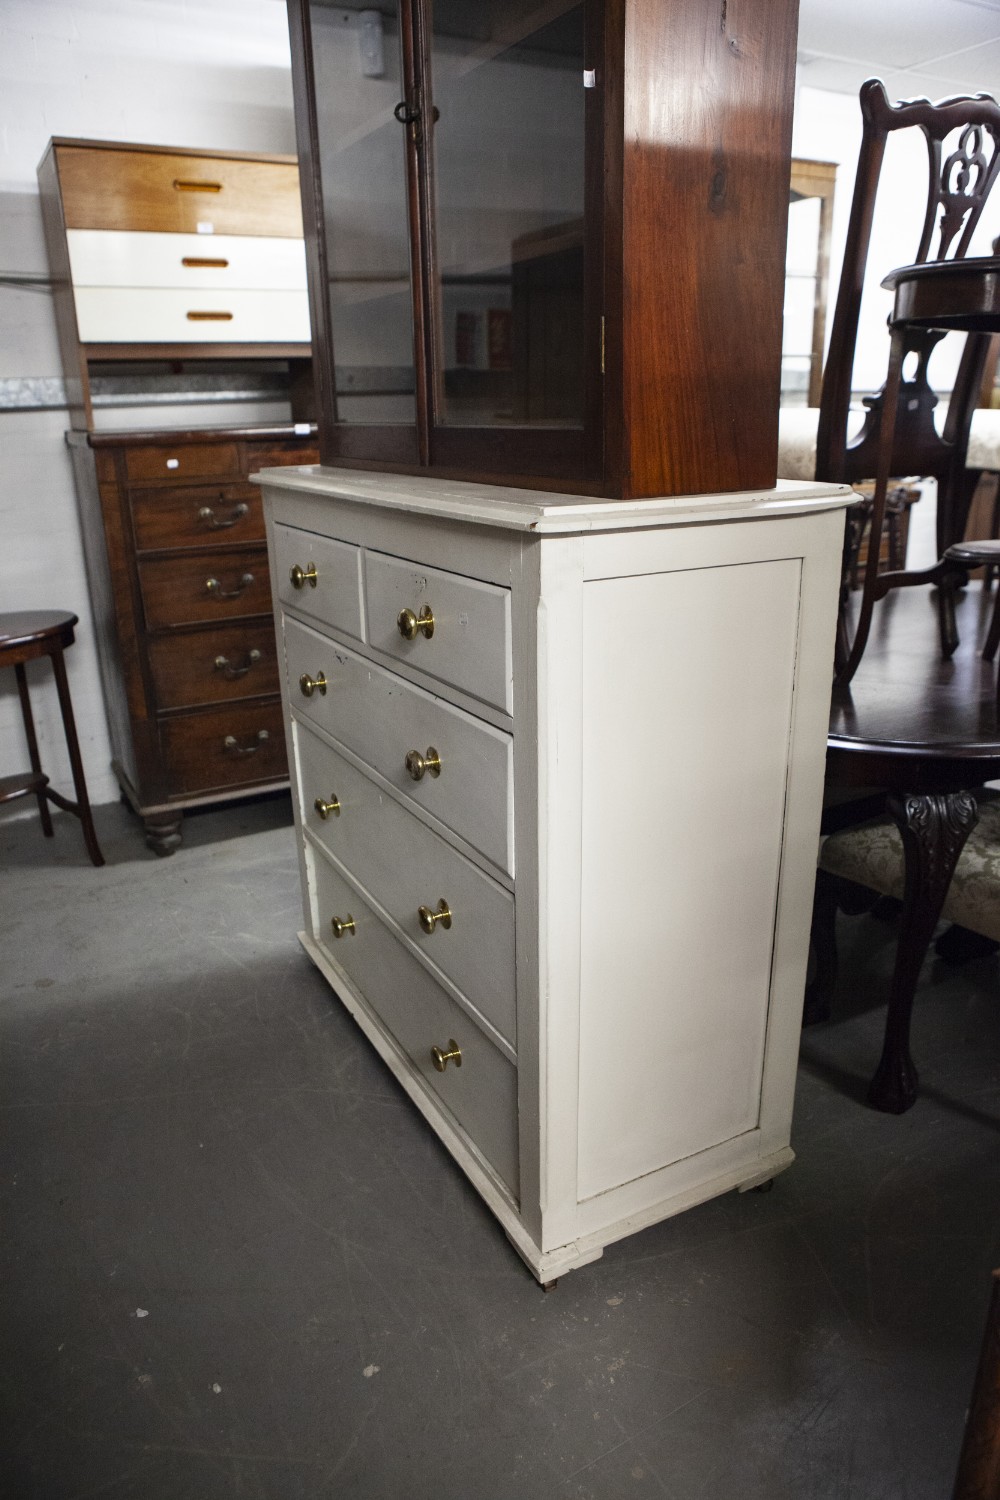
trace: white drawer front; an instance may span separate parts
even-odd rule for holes
[[[306,271],[304,241],[275,237],[181,234],[150,232],[73,229],[66,231],[72,279],[76,287],[99,287],[306,290]]]
[[[224,291],[94,287],[78,286],[74,290],[79,336],[83,343],[182,343],[310,342],[310,332],[307,294],[303,291],[256,291],[228,289]]]
[[[297,722],[294,727],[302,822],[395,921],[412,945],[424,953],[511,1044],[516,1046],[514,903],[511,894],[410,813],[406,808]],[[451,915],[450,927],[437,921],[429,934],[420,921],[420,907],[435,911],[443,899]]]
[[[378,771],[407,798],[420,805],[500,867],[514,874],[511,736],[412,685],[286,616],[284,626],[290,703]],[[411,752],[430,762],[429,750],[435,750],[440,763],[439,775],[428,771],[417,781],[407,772],[406,759]],[[322,673],[327,689],[304,693],[300,684],[303,675],[315,682]]]
[[[367,550],[364,559],[369,640],[373,646],[446,683],[452,684],[509,713],[512,709],[512,672],[510,591],[500,587]],[[401,631],[398,618],[404,610],[404,628],[415,633],[408,639]],[[432,622],[421,623],[421,612],[430,612]]]
[[[285,604],[336,630],[345,632],[359,639],[363,639],[361,569],[360,551],[358,547],[277,523],[274,529],[274,551],[279,597]]]
[[[432,1094],[452,1115],[515,1195],[518,1190],[517,1110],[517,1077],[515,1068],[441,988],[321,855],[307,848],[307,860],[315,875],[316,940],[354,983],[362,996],[398,1042]],[[450,1060],[442,1073],[433,1066],[432,1047],[448,1053],[454,1040],[461,1053],[461,1066]],[[354,922],[339,940],[334,937],[331,922]]]

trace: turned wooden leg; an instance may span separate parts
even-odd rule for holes
[[[24,664],[16,662],[15,671],[23,721],[28,747],[31,768],[36,775],[43,776],[40,759]],[[36,794],[43,834],[50,839],[53,835],[53,828],[46,795],[43,788]]]
[[[895,967],[891,984],[883,1053],[868,1092],[869,1102],[879,1110],[899,1114],[911,1108],[917,1096],[918,1075],[909,1052],[910,1021],[918,977],[959,855],[977,818],[976,802],[968,792],[932,795],[891,795],[887,806],[902,835],[905,865],[904,897]]]
[[[172,811],[167,813],[148,815],[143,819],[147,846],[160,857],[172,855],[181,843],[181,831],[182,813]]]

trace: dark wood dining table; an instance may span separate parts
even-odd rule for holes
[[[868,1098],[878,1109],[901,1114],[916,1098],[917,1076],[909,1048],[910,1022],[917,980],[960,852],[976,821],[976,790],[1000,777],[1000,745],[995,664],[982,660],[982,642],[992,610],[993,596],[974,583],[957,600],[961,643],[951,659],[941,656],[936,605],[931,589],[896,589],[875,606],[866,650],[851,683],[834,687],[827,756],[827,786],[855,790],[878,788],[887,793],[887,806],[902,835],[904,855],[904,896],[883,1053]]]

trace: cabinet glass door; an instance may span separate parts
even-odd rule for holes
[[[433,0],[430,9],[430,161],[433,250],[430,295],[434,350],[432,396],[435,427],[583,429],[585,412],[584,217],[584,7],[522,0]]]
[[[400,27],[396,4],[325,3],[312,0],[308,7],[322,199],[324,252],[321,261],[334,379],[333,417],[336,424],[409,426],[416,423],[413,309],[407,179],[406,136],[393,112],[405,94]]]

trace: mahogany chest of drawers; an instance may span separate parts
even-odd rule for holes
[[[115,769],[124,796],[143,819],[150,848],[167,855],[179,845],[183,809],[286,785],[287,772],[260,490],[245,478],[256,466],[309,463],[314,460],[313,438],[286,427],[190,432],[70,434]]]

